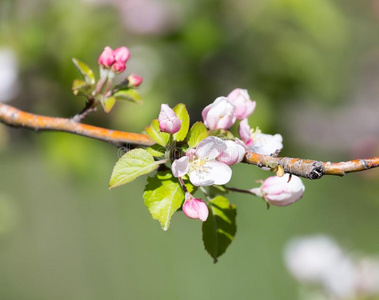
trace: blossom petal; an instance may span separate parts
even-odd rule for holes
[[[190,165],[189,162],[189,157],[185,156],[184,156],[179,159],[175,160],[172,165],[172,172],[175,177],[181,177],[187,174],[189,170]]]
[[[219,185],[225,184],[230,181],[232,175],[232,171],[230,167],[226,164],[222,162],[215,161],[211,161],[205,163],[202,171],[192,170],[190,173],[190,182],[196,186],[209,186],[214,184]]]
[[[200,142],[196,150],[196,155],[198,159],[212,160],[219,156],[222,151],[226,150],[227,147],[223,140],[219,138],[212,136],[204,139]]]

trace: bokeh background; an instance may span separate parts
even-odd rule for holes
[[[106,44],[115,47],[125,45],[132,50],[127,73],[133,72],[145,78],[140,91],[145,104],[119,103],[109,115],[99,111],[84,122],[116,129],[139,132],[158,114],[161,103],[186,103],[193,122],[199,120],[204,106],[237,87],[246,88],[257,103],[257,109],[250,119],[252,127],[258,126],[266,133],[282,133],[284,140],[283,155],[324,160],[343,160],[379,155],[379,1],[330,0],[72,0],[0,0],[0,100],[25,110],[40,114],[70,117],[82,108],[84,100],[71,94],[72,80],[80,77],[70,59],[75,56],[96,69],[98,56]],[[120,153],[111,145],[63,133],[36,133],[20,129],[13,129],[0,125],[0,299],[298,299],[299,285],[286,270],[283,260],[283,250],[288,240],[299,235],[328,234],[351,251],[373,255],[379,254],[379,170],[371,170],[361,174],[350,174],[344,178],[326,177],[317,181],[305,181],[306,193],[301,201],[292,206],[267,210],[263,202],[246,195],[230,194],[229,200],[237,205],[237,236],[227,251],[215,265],[202,247],[201,224],[178,213],[173,217],[171,228],[165,233],[151,217],[141,198],[146,177],[111,191],[107,189],[110,172]],[[231,186],[250,188],[257,186],[256,180],[265,178],[269,174],[252,166],[234,166]]]

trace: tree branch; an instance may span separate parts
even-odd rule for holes
[[[155,143],[146,135],[112,130],[79,123],[71,119],[63,118],[41,116],[25,112],[11,106],[0,103],[0,122],[10,126],[27,128],[37,132],[42,131],[59,131],[66,132],[91,138],[107,142],[119,147],[127,144],[131,144],[145,146],[151,146]],[[325,175],[335,175],[342,176],[347,173],[367,170],[373,168],[379,167],[379,157],[364,159],[360,159],[343,162],[336,162],[336,163],[285,157],[279,157],[263,155],[247,151],[244,162],[250,164],[262,167],[282,166],[285,172],[309,179],[318,179]]]
[[[150,146],[155,143],[146,135],[142,134],[138,134],[107,129],[84,124],[76,122],[72,119],[42,116],[29,113],[22,111],[11,106],[0,103],[0,122],[13,127],[21,127],[33,130],[37,132],[42,131],[59,131],[71,133],[107,142],[115,145],[118,147],[128,144],[134,144],[146,146]]]
[[[282,166],[285,172],[309,179],[319,179],[324,175],[333,175],[342,176],[346,174],[346,173],[362,171],[377,167],[379,166],[379,157],[377,157],[366,159],[359,159],[343,162],[336,162],[336,163],[302,159],[285,157],[278,157],[262,155],[248,151],[245,157],[245,162],[260,167],[269,167],[277,165]]]

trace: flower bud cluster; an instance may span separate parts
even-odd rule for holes
[[[130,55],[130,51],[125,47],[120,47],[114,50],[110,47],[106,46],[98,59],[98,62],[101,67],[105,69],[109,69],[113,71],[113,72],[117,74],[123,72],[126,68],[126,63],[128,60]]]

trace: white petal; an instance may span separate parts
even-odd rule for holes
[[[203,166],[206,168],[207,172],[207,177],[208,179],[213,181],[214,183],[212,184],[221,185],[225,184],[230,181],[232,175],[232,171],[230,167],[226,164],[221,162],[215,161],[210,161],[212,162],[208,162]]]
[[[184,156],[179,159],[175,160],[172,165],[172,172],[175,177],[181,177],[187,174],[190,166],[189,161],[189,157],[185,156]]]
[[[212,136],[204,139],[200,142],[196,150],[196,154],[197,158],[201,159],[212,160],[216,158],[222,151],[226,150],[227,147],[223,140],[219,138]]]

